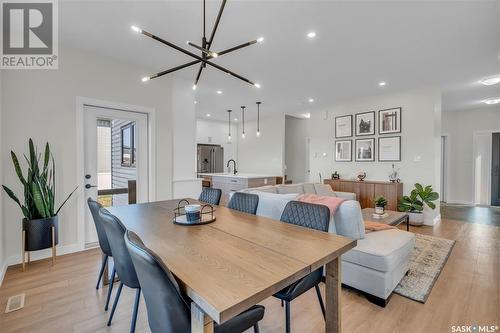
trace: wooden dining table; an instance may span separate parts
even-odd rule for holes
[[[326,265],[325,283],[326,287],[326,332],[341,332],[341,284],[340,255],[356,246],[356,241],[349,238],[285,223],[267,218],[244,213],[221,206],[214,206],[216,221],[207,225],[185,226],[172,223],[174,215],[173,210],[178,207],[179,200],[163,201],[107,208],[111,213],[118,217],[128,230],[135,232],[142,240],[144,244],[158,255],[175,276],[191,300],[191,333],[214,332],[214,322],[221,324],[286,287],[315,270]],[[186,199],[191,203],[199,203],[194,199]]]

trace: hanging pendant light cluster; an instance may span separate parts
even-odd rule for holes
[[[257,103],[256,101],[257,107],[257,130],[256,134],[258,138],[260,135],[260,106],[262,102],[258,101]]]
[[[256,102],[257,106],[257,129],[256,136],[260,138],[260,105],[263,103],[259,101],[260,102]],[[241,106],[242,116],[242,136],[241,134],[242,139],[246,139],[245,124],[245,112],[246,106]],[[230,112],[232,112],[232,110],[228,110],[229,114],[228,116],[229,134],[228,138],[231,139],[230,126],[231,116]]]
[[[246,137],[245,130],[245,110],[246,106],[241,106],[242,112],[242,138],[244,139]]]
[[[228,140],[231,141],[231,114],[232,110],[227,110],[228,114]]]

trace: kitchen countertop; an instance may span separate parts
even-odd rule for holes
[[[269,178],[278,177],[278,176],[266,174],[243,173],[238,173],[235,175],[231,173],[198,173],[198,176],[210,176],[214,177],[214,176],[218,177],[237,178],[251,179],[260,178]]]

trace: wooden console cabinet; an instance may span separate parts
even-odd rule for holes
[[[380,195],[384,196],[388,202],[386,209],[390,210],[397,211],[398,201],[403,195],[403,183],[397,183],[378,181],[374,181],[366,180],[362,181],[342,179],[327,179],[323,182],[330,185],[334,191],[347,192],[355,193],[358,201],[360,202],[361,208],[374,208],[374,198]]]

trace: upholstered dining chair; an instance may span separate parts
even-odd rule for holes
[[[301,226],[326,232],[328,231],[330,216],[330,211],[327,206],[307,203],[296,201],[290,201],[285,207],[280,220],[283,222]],[[325,318],[325,308],[319,287],[323,274],[323,268],[320,268],[284,289],[273,295],[285,303],[286,333],[290,332],[291,319],[290,316],[290,302],[310,289],[315,288],[324,318]]]
[[[212,188],[203,188],[198,200],[212,205],[219,205],[222,191],[220,190],[222,189]]]
[[[99,215],[103,222],[104,227],[113,255],[114,262],[117,274],[120,279],[120,284],[117,291],[109,319],[106,325],[110,326],[122,291],[123,285],[136,290],[136,293],[130,329],[131,333],[135,332],[137,314],[140,298],[141,290],[134,266],[132,262],[124,240],[124,236],[126,229],[118,218],[107,211],[107,210],[103,208],[99,210]]]
[[[127,231],[125,235],[125,242],[136,270],[139,281],[141,285],[146,304],[149,324],[152,333],[166,333],[187,332],[191,332],[191,321],[190,302],[187,296],[183,295],[176,280],[160,258],[153,252],[146,247],[138,236],[131,231]],[[237,333],[245,331],[253,326],[255,333],[259,332],[258,322],[263,318],[265,310],[264,306],[256,305],[241,314],[226,322],[220,325],[215,325],[214,329],[216,333]]]
[[[259,200],[259,196],[255,194],[246,193],[240,192],[235,192],[232,196],[227,206],[228,208],[255,215],[256,213]]]
[[[112,257],[112,252],[103,226],[102,221],[99,215],[99,211],[103,206],[98,202],[89,197],[87,201],[97,232],[99,245],[104,255],[103,258],[96,286],[96,289],[98,289],[101,280],[109,257]],[[116,271],[113,267],[112,273],[112,277],[109,284],[106,302],[105,305],[105,311],[109,310],[108,309],[109,303],[113,287],[113,283],[115,278]]]

